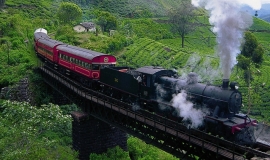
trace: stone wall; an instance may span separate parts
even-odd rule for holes
[[[6,99],[14,101],[25,102],[31,102],[31,93],[29,87],[29,82],[28,78],[23,78],[25,79],[21,79],[15,86],[11,87],[5,87],[1,89],[0,95],[0,99]]]
[[[35,96],[30,90],[30,86],[28,78],[23,78],[25,79],[21,79],[16,85],[9,87],[5,87],[0,90],[0,99],[4,99],[14,101],[24,102],[28,102],[33,105],[36,105],[35,100],[34,102],[35,97],[33,96]],[[52,95],[51,103],[59,105],[63,105],[70,104],[72,103],[65,97],[61,94],[54,90],[50,90],[52,89],[45,91],[50,95]]]

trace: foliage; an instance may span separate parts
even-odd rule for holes
[[[261,46],[257,44],[259,43],[258,42],[255,36],[250,32],[245,32],[245,42],[243,46],[243,48],[240,55],[237,58],[238,62],[238,66],[242,69],[243,69],[243,77],[245,81],[248,86],[248,91],[247,89],[248,95],[247,93],[248,98],[247,99],[249,108],[247,113],[249,114],[250,112],[251,107],[251,103],[256,103],[255,101],[260,98],[258,94],[255,94],[253,89],[251,86],[251,81],[255,80],[254,79],[252,74],[254,69],[253,65],[254,66],[258,68],[262,63],[263,61],[263,52],[264,52]]]
[[[250,32],[245,32],[245,42],[242,50],[240,55],[239,55],[237,59],[239,63],[238,64],[239,67],[245,70],[244,75],[247,75],[245,76],[244,76],[247,83],[250,83],[250,79],[252,78],[251,71],[251,65],[253,65],[253,64],[257,67],[258,67],[262,64],[263,60],[263,49],[259,44],[258,46],[258,42],[255,36]]]
[[[59,26],[55,34],[55,39],[60,41],[64,43],[66,43],[72,45],[78,45],[79,43],[75,36],[76,33],[75,32],[73,29],[73,27],[69,25],[63,25]]]
[[[190,55],[189,55],[187,50],[175,50],[169,47],[150,39],[144,38],[140,39],[137,39],[133,44],[128,47],[125,53],[125,54],[120,57],[118,57],[118,63],[120,63],[120,65],[125,65],[134,67],[138,67],[150,65],[157,66],[162,66],[166,68],[180,68],[184,66],[186,62]]]
[[[44,105],[42,109],[38,109],[24,102],[22,103],[16,102],[4,101],[0,106],[0,115],[1,119],[0,126],[1,131],[0,138],[0,159],[15,159],[13,160],[20,159],[71,159],[69,160],[77,159],[77,153],[68,146],[71,144],[71,116],[63,115],[61,111],[58,106],[50,104],[48,105]]]
[[[63,1],[73,2],[79,5],[88,9],[91,7],[96,7],[100,9],[101,10],[116,14],[117,16],[133,18],[140,18],[159,17],[166,16],[167,10],[179,4],[182,0],[146,0],[148,1],[142,0],[113,0],[115,1],[109,0],[101,0],[103,1],[97,0],[65,0]]]
[[[109,32],[111,30],[115,30],[117,27],[117,21],[116,17],[111,14],[110,12],[104,11],[95,10],[94,13],[97,19],[97,24],[101,26],[102,30],[102,31],[107,32]]]
[[[95,34],[89,33],[84,33],[77,35],[78,38],[76,39],[83,39],[83,41],[78,41],[80,47],[85,48],[96,51],[109,54],[114,53],[121,50],[125,47],[133,43],[133,39],[125,36],[116,31],[117,32],[114,32],[112,36],[104,36],[106,35],[98,36],[93,35]]]
[[[165,24],[166,25],[158,23],[152,19],[148,19],[142,18],[144,19],[124,19],[120,24],[119,28],[120,32],[125,30],[125,34],[129,36],[130,35],[135,35],[140,38],[150,38],[154,40],[168,39],[173,38],[173,34],[168,30],[168,26],[169,25]]]
[[[237,65],[241,68],[245,70],[246,70],[251,66],[249,66],[251,63],[251,59],[248,58],[243,55],[240,55],[237,57],[238,63]]]
[[[73,111],[78,111],[79,109],[76,104],[72,104],[70,105],[61,105],[60,108],[62,111],[63,115],[71,115],[69,114]]]
[[[151,145],[147,144],[141,140],[132,136],[128,138],[128,152],[123,150],[118,146],[117,147],[108,149],[106,153],[100,154],[96,154],[94,153],[90,154],[90,160],[112,160],[110,159],[119,160],[145,160],[154,160],[158,159],[163,160],[176,160],[177,158]]]
[[[130,158],[128,152],[125,151],[118,146],[114,147],[116,148],[109,148],[106,153],[100,154],[98,154],[94,153],[90,154],[90,160],[113,160],[111,159],[116,160],[130,160]]]
[[[32,103],[33,104],[37,106],[41,106],[43,104],[49,104],[52,100],[53,99],[52,94],[53,96],[52,91],[43,80],[37,69],[34,69],[33,73],[32,73],[28,75],[29,77],[30,82],[29,87],[30,85],[30,91],[35,94],[30,96],[33,96]]]
[[[32,3],[27,2],[23,3],[19,1],[6,1],[6,7],[1,11],[0,18],[0,60],[1,64],[0,69],[0,88],[5,86],[12,85],[28,74],[32,72],[31,70],[37,65],[37,58],[33,49],[32,42],[34,29],[39,26],[46,27],[46,26],[51,27],[54,25],[51,20],[45,19],[48,17],[52,18],[51,14],[45,8],[47,4],[42,0],[40,1],[34,0],[30,2]],[[38,16],[45,14],[47,15],[41,18]]]
[[[128,149],[130,157],[133,160],[154,160],[158,159],[163,160],[176,160],[177,158],[171,155],[148,144],[147,144],[141,140],[134,137],[129,137],[128,142]]]
[[[257,65],[261,65],[263,63],[263,59],[264,51],[261,45],[258,45],[255,49],[251,58],[253,62]]]
[[[182,47],[184,47],[184,39],[187,34],[195,30],[197,25],[198,25],[196,21],[195,20],[196,15],[195,12],[195,7],[187,0],[183,0],[180,6],[176,8],[171,9],[168,16],[169,16],[169,23],[171,24],[171,28],[172,32],[176,33],[176,34],[180,35],[180,36],[182,40]]]
[[[82,17],[82,11],[80,7],[73,3],[67,2],[62,2],[57,12],[57,15],[61,23],[66,24],[74,24],[79,23]]]

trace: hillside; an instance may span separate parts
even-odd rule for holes
[[[270,22],[270,14],[266,14],[268,15],[264,15],[260,17],[262,19],[268,22]]]
[[[222,76],[220,69],[220,62],[219,58],[215,53],[215,35],[210,31],[208,27],[200,27],[197,31],[187,36],[187,40],[185,48],[181,48],[181,39],[177,38],[167,38],[156,40],[154,40],[148,37],[142,37],[126,48],[122,54],[118,54],[118,62],[122,65],[127,65],[135,67],[138,67],[146,65],[158,65],[163,67],[177,70],[181,76],[186,76],[187,73],[192,72],[198,73],[201,81],[217,84],[221,84]],[[270,105],[269,93],[270,79],[269,73],[270,67],[270,24],[258,18],[254,18],[254,24],[249,29],[257,38],[259,42],[263,47],[265,51],[264,58],[264,62],[262,66],[254,71],[254,80],[251,86],[256,89],[252,91],[253,98],[251,115],[257,116],[257,119],[264,119],[270,115],[270,111],[266,108]],[[244,81],[242,75],[243,75],[242,71],[235,67],[230,78],[231,81],[237,81],[240,86],[240,90],[243,95],[243,112],[248,112],[248,90],[247,85]],[[151,24],[152,28],[162,27],[162,24],[153,23]],[[136,23],[143,24],[134,20],[134,27]],[[146,36],[149,33],[145,33]],[[144,25],[141,26],[144,28]]]
[[[34,160],[38,155],[42,160],[51,157],[56,160],[59,155],[63,156],[68,155],[64,159],[76,157],[76,153],[70,150],[71,142],[71,124],[64,113],[68,113],[77,107],[67,105],[59,107],[50,103],[53,94],[44,83],[38,74],[34,72],[39,62],[33,49],[33,32],[38,28],[46,28],[53,39],[62,40],[67,43],[109,54],[116,55],[119,66],[125,66],[138,67],[146,65],[162,66],[167,68],[176,70],[180,76],[184,77],[190,72],[197,72],[201,81],[221,85],[220,59],[215,53],[216,43],[216,36],[211,30],[207,15],[202,15],[197,19],[204,24],[192,33],[186,36],[185,47],[181,47],[179,36],[172,33],[169,24],[163,22],[168,9],[179,4],[180,0],[101,0],[68,0],[78,4],[83,10],[83,21],[95,21],[95,15],[91,12],[95,9],[108,11],[117,18],[117,32],[113,37],[106,32],[101,33],[97,36],[93,33],[77,33],[73,31],[72,26],[67,25],[63,26],[56,17],[56,12],[62,0],[6,0],[5,7],[0,9],[0,88],[13,85],[21,79],[27,77],[31,78],[31,92],[35,94],[37,107],[24,103],[11,102],[0,99],[1,120],[0,129],[4,132],[0,136],[0,158],[19,159],[27,156]],[[270,77],[269,73],[270,67],[270,24],[262,19],[254,18],[254,23],[249,29],[256,37],[265,50],[263,65],[259,68],[253,68],[254,81],[249,89],[242,76],[243,71],[234,66],[230,80],[239,82],[240,90],[243,96],[243,105],[242,112],[247,113],[249,109],[248,93],[251,92],[251,110],[250,115],[256,119],[270,123]],[[162,159],[175,159],[170,155],[166,154],[132,137],[128,139],[134,144],[134,154],[141,158],[158,157]],[[29,154],[29,150],[33,150],[35,153]],[[58,125],[63,127],[51,128]]]

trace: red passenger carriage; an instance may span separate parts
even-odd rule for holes
[[[73,71],[80,74],[92,79],[99,79],[100,75],[100,68],[102,67],[115,65],[116,63],[116,59],[114,56],[101,53],[81,48],[69,45],[60,45],[55,48],[57,48],[56,57],[59,57],[58,64],[64,67],[69,70]]]
[[[93,79],[98,80],[100,77],[100,69],[109,66],[114,66],[116,63],[116,59],[114,56],[78,47],[65,44],[59,41],[53,40],[47,35],[47,30],[43,29],[36,30],[34,38],[35,42],[35,50],[38,56],[42,58],[46,62],[54,66],[54,68],[81,81],[82,82],[91,85]]]

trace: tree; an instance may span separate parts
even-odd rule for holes
[[[238,67],[239,67],[244,70],[245,70],[245,81],[249,84],[252,79],[251,71],[252,67],[253,66],[257,68],[259,68],[263,61],[263,57],[264,51],[261,45],[260,46],[255,36],[251,32],[247,31],[246,33],[245,31],[245,37],[244,35],[245,42],[241,51],[241,54],[237,57],[238,63]]]
[[[67,2],[62,2],[58,10],[57,15],[59,19],[60,22],[64,24],[71,24],[80,22],[82,18],[82,11],[80,7],[73,3]]]
[[[181,44],[183,49],[184,47],[185,36],[189,33],[195,30],[198,24],[195,20],[196,19],[195,8],[190,2],[189,0],[183,0],[178,8],[171,9],[169,12],[169,22],[171,25],[171,29],[173,33],[179,34],[182,40]]]
[[[253,80],[252,73],[254,72],[253,69],[254,68],[259,68],[261,65],[263,61],[263,57],[264,51],[261,45],[259,45],[259,44],[255,36],[255,35],[248,31],[246,31],[244,36],[245,42],[242,49],[241,54],[238,55],[237,59],[238,63],[237,66],[244,70],[243,75],[244,79],[248,86],[248,98],[249,108],[248,113],[250,112],[251,102],[251,81]]]
[[[101,26],[102,30],[103,31],[107,32],[112,29],[116,29],[117,27],[117,21],[116,17],[111,14],[110,12],[104,11],[95,11],[95,14],[97,18],[97,24]]]

